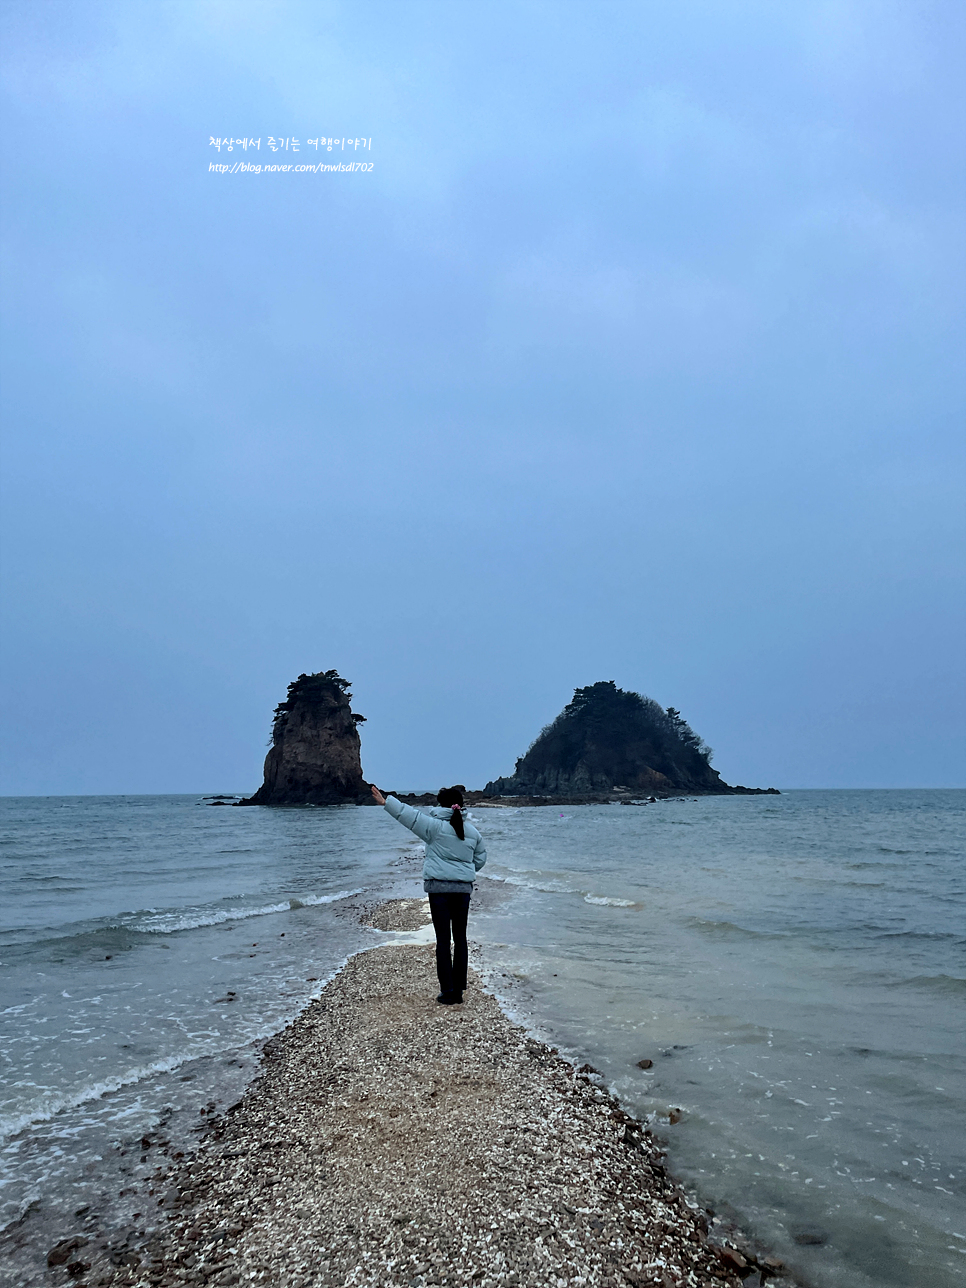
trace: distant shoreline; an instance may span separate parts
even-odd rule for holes
[[[608,792],[569,796],[544,795],[512,796],[494,796],[481,792],[464,790],[465,801],[469,806],[506,807],[572,806],[595,804],[617,804],[639,806],[670,799],[686,799],[709,796],[754,795],[781,795],[778,789],[747,788],[739,786],[723,791],[699,790],[695,791],[677,790],[651,794],[633,792],[626,789],[614,789]],[[436,793],[393,793],[397,798],[408,804],[421,805],[436,805]]]
[[[749,788],[737,786],[723,790],[669,790],[650,794],[633,792],[626,789],[614,789],[609,792],[591,793],[580,795],[534,795],[504,796],[463,789],[465,804],[474,807],[515,807],[568,806],[610,804],[641,806],[668,799],[694,799],[701,797],[781,795],[777,788]],[[207,805],[230,805],[247,807],[257,804],[270,808],[293,808],[337,806],[354,804],[366,807],[377,804],[374,800],[352,798],[341,801],[297,801],[257,802],[251,797],[240,799],[223,795],[210,795],[200,798]],[[407,804],[419,806],[436,806],[438,795],[434,792],[417,793],[388,790],[384,794],[393,796]]]

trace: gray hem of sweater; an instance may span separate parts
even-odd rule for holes
[[[424,893],[451,893],[472,894],[474,883],[461,881],[425,878],[423,883]]]

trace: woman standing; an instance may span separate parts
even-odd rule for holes
[[[436,1001],[442,1004],[460,1004],[466,986],[468,953],[466,931],[470,900],[476,874],[487,861],[481,834],[463,818],[463,794],[458,787],[442,788],[437,796],[438,806],[426,812],[404,804],[391,794],[387,799],[372,785],[372,796],[394,817],[426,843],[423,871],[424,889],[428,894],[436,939],[436,960],[440,991]]]

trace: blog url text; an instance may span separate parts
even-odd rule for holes
[[[231,164],[210,162],[209,172],[224,174],[246,173],[303,172],[311,173],[334,172],[373,172],[374,163],[366,162],[300,164],[261,164],[238,161]]]

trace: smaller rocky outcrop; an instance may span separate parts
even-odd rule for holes
[[[362,775],[359,726],[366,718],[352,712],[349,682],[331,670],[312,674],[302,674],[289,686],[287,699],[276,706],[272,730],[272,745],[265,760],[263,784],[252,797],[239,801],[238,805],[327,805],[351,803],[371,804],[371,795]]]

